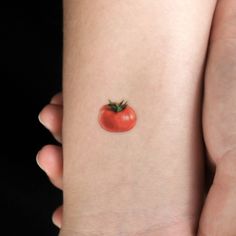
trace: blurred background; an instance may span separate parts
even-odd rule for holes
[[[44,105],[48,103],[52,95],[61,90],[62,52],[62,2],[54,0],[41,0],[39,1],[6,1],[1,7],[3,20],[1,22],[2,41],[1,45],[2,67],[1,80],[3,83],[1,87],[1,113],[2,118],[1,133],[3,140],[1,147],[3,151],[1,157],[1,189],[2,205],[1,214],[3,217],[1,224],[1,231],[6,233],[0,234],[10,236],[26,235],[39,236],[56,236],[58,232],[57,228],[51,223],[51,216],[54,210],[62,201],[62,196],[61,192],[52,186],[47,177],[39,168],[36,163],[35,158],[38,151],[43,145],[51,143],[56,143],[48,132],[38,121],[38,114]]]

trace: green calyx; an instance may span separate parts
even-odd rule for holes
[[[127,106],[127,100],[124,104],[124,100],[123,100],[119,103],[113,102],[110,100],[108,100],[109,102],[108,106],[110,107],[112,111],[116,112],[120,112],[126,108]]]

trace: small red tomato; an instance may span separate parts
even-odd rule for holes
[[[111,102],[109,99],[109,104],[102,106],[99,112],[99,122],[102,128],[108,131],[115,132],[120,132],[127,131],[133,128],[136,123],[136,116],[135,112],[131,107],[127,105],[127,102],[123,103],[125,101],[124,100],[119,103]]]

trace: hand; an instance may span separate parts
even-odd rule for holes
[[[62,173],[63,169],[62,148],[55,145],[46,145],[39,151],[36,159],[38,164],[45,172],[48,176],[53,185],[62,190]],[[62,94],[60,93],[53,97],[48,105],[44,107],[40,114],[39,118],[41,123],[51,132],[57,141],[61,143],[62,119]],[[52,217],[53,223],[60,228],[62,219],[62,205],[55,210],[55,211]]]
[[[235,223],[236,215],[236,115],[235,111],[236,103],[236,82],[235,78],[236,70],[236,0],[219,0],[216,8],[210,43],[206,74],[205,79],[205,89],[203,111],[203,130],[208,156],[209,166],[212,166],[212,173],[215,173],[214,179],[209,191],[203,208],[203,212],[200,221],[199,236],[210,235],[214,235],[231,236],[236,235],[236,227]]]
[[[207,121],[211,123],[213,131],[219,124],[219,120],[223,121],[223,116],[216,111],[216,106],[219,101],[208,99],[210,91],[216,92],[212,86],[208,79],[212,75],[210,71],[216,73],[211,77],[222,78],[222,74],[225,75],[224,68],[227,68],[227,75],[235,75],[234,66],[235,65],[236,45],[235,39],[236,37],[236,27],[234,14],[230,15],[230,12],[236,12],[236,3],[232,0],[227,2],[222,0],[218,5],[215,15],[212,38],[210,45],[210,56],[207,63],[208,67],[206,75],[206,84],[207,86],[205,91],[206,97],[203,122],[204,126],[204,136],[208,152],[208,160],[210,164],[208,170],[209,175],[215,171],[215,166],[217,167],[213,185],[210,186],[210,190],[208,194],[207,199],[203,208],[203,213],[200,220],[200,229],[197,235],[216,235],[216,231],[220,235],[236,235],[235,225],[231,223],[236,216],[236,205],[235,203],[236,195],[235,191],[236,187],[235,162],[236,164],[234,153],[228,153],[225,159],[217,160],[217,157],[222,156],[222,150],[218,152],[220,145],[216,143],[216,138],[211,131]],[[38,156],[38,162],[41,167],[48,175],[54,185],[62,189],[62,151],[60,147],[48,145],[41,150]],[[42,122],[52,133],[57,140],[61,140],[62,99],[61,94],[54,96],[50,104],[45,107],[41,113],[40,117]],[[59,228],[61,224],[62,211],[60,206],[53,215],[53,221]],[[232,101],[236,100],[231,98],[226,100],[224,105],[229,112],[234,112],[234,107]],[[235,119],[225,122],[225,132],[232,131],[232,127],[234,127]],[[209,109],[220,118],[218,120],[211,120],[209,114]],[[223,87],[218,86],[222,95],[219,99],[226,95],[227,91],[223,91]],[[222,82],[226,84],[230,82],[226,79]],[[231,11],[227,11],[230,7]]]

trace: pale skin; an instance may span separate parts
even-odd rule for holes
[[[152,79],[147,78],[149,85],[142,84],[142,93],[151,86],[158,90],[161,95],[151,94],[151,101],[144,95],[141,100],[136,96],[126,91],[121,94],[115,88],[120,85],[116,84],[107,90],[96,85],[101,91],[96,96],[104,98],[100,93],[116,97],[125,95],[132,98],[136,111],[151,112],[158,124],[152,132],[153,136],[147,142],[149,126],[141,126],[140,131],[144,138],[140,141],[134,134],[129,138],[143,148],[137,151],[143,159],[136,160],[132,153],[133,149],[128,156],[125,149],[120,151],[115,158],[122,156],[122,161],[128,166],[127,171],[121,174],[116,172],[118,163],[112,162],[106,163],[102,155],[97,157],[103,163],[113,170],[102,175],[98,165],[93,164],[94,160],[90,159],[85,163],[91,167],[91,172],[76,174],[80,169],[78,165],[71,167],[76,161],[70,151],[64,152],[64,162],[66,162],[76,181],[69,186],[66,180],[72,178],[69,172],[64,172],[64,185],[67,196],[63,222],[66,227],[61,235],[82,235],[87,229],[80,222],[89,224],[91,219],[95,233],[104,231],[104,235],[119,235],[115,227],[109,229],[111,234],[106,233],[107,227],[101,228],[98,218],[103,216],[104,224],[108,223],[104,214],[97,217],[92,217],[93,213],[101,209],[111,213],[115,210],[111,207],[117,203],[115,195],[111,195],[111,188],[118,196],[121,190],[127,195],[120,195],[122,211],[121,218],[128,220],[126,224],[114,217],[113,222],[131,233],[123,235],[197,235],[198,221],[201,210],[201,200],[203,192],[203,165],[202,161],[204,157],[200,128],[201,119],[199,115],[201,95],[200,77],[205,53],[208,23],[204,27],[201,22],[202,32],[198,39],[199,46],[194,45],[198,53],[201,48],[202,53],[192,54],[186,45],[191,46],[192,37],[198,37],[192,30],[183,45],[187,51],[185,55],[186,61],[190,56],[194,62],[185,70],[187,61],[179,62],[183,71],[179,71],[176,66],[177,56],[180,52],[173,45],[177,43],[178,33],[174,35],[173,44],[169,41],[173,55],[161,77],[157,64],[155,67],[143,65],[148,74]],[[234,227],[235,211],[236,186],[234,149],[236,137],[235,116],[234,110],[236,97],[232,91],[236,90],[235,83],[231,82],[235,74],[235,64],[234,53],[236,49],[235,40],[236,36],[235,17],[236,7],[234,1],[219,1],[214,21],[214,25],[205,78],[205,92],[203,108],[203,129],[204,137],[211,163],[216,166],[216,174],[201,217],[198,235],[235,235],[236,231]],[[40,152],[37,159],[41,167],[45,170],[56,186],[62,188],[62,149],[54,146],[46,146]],[[59,141],[61,136],[62,100],[61,96],[57,95],[47,107],[40,114],[41,121],[45,124]],[[131,166],[132,161],[142,164],[144,171],[139,177],[146,194],[146,202],[136,183],[129,184],[129,189],[125,188],[126,172],[135,177],[137,173],[138,164]],[[77,96],[77,91],[80,86],[89,93],[95,93],[87,87],[85,82],[69,79],[71,75],[64,74],[65,86],[71,89],[78,104],[84,97]],[[65,133],[71,133],[76,140],[85,132],[84,127],[65,123]],[[75,106],[75,115],[70,107],[72,101],[69,94],[64,91],[66,113],[75,118],[79,112]],[[67,69],[83,77],[83,73],[88,73],[84,67],[89,65],[81,59],[77,60],[86,64]],[[102,178],[106,190],[106,194],[99,193],[100,182],[95,180],[102,177],[112,179],[108,183]],[[180,83],[181,92],[171,85],[171,77],[175,76],[174,69],[180,73],[172,83]],[[125,82],[117,78],[120,84],[128,86],[136,86],[136,91],[140,91],[138,85],[131,77],[132,82]],[[158,118],[169,107],[170,116],[175,117],[174,123],[166,115],[163,121]],[[61,209],[54,214],[54,220],[56,224],[61,225]],[[88,98],[83,101],[83,105],[100,106],[103,102],[95,103]],[[151,110],[146,110],[153,98],[158,104]],[[141,206],[136,215],[130,216],[127,211],[136,210],[135,206]],[[202,14],[206,24],[207,13],[210,15],[212,6],[208,4],[208,11]],[[167,156],[166,150],[170,149],[169,143],[162,141],[173,137],[171,149]],[[102,140],[103,136],[99,131],[99,127],[94,126],[95,134]],[[81,207],[80,202],[73,200],[73,196],[83,199],[85,206]],[[82,195],[76,191],[78,184],[84,185]],[[140,72],[140,64],[138,60],[132,68]],[[93,151],[101,152],[107,157],[101,145]],[[165,99],[164,95],[172,97],[173,92],[179,99]],[[186,116],[181,116],[172,106],[182,110]],[[92,188],[97,188],[97,196],[93,199]],[[93,62],[95,66],[99,61],[99,51]],[[105,43],[103,38],[97,48],[104,48]],[[111,142],[111,148],[108,153],[117,153]],[[151,50],[159,50],[149,40]],[[149,63],[155,63],[161,61],[151,57]],[[164,79],[161,88],[156,77]],[[122,63],[120,58],[113,58],[114,63]],[[100,204],[111,201],[110,207]],[[225,109],[221,110],[220,104],[223,100]],[[99,205],[91,204],[99,198]],[[65,141],[67,136],[63,133],[63,146]],[[113,73],[110,68],[106,68],[107,73]],[[89,145],[89,141],[85,141],[82,146]],[[102,69],[102,76],[107,77],[106,73]],[[142,76],[146,77],[145,71],[141,70]],[[159,100],[164,101],[164,106],[158,103]],[[77,148],[72,145],[73,151],[78,152]],[[189,75],[189,70],[194,71],[194,75]],[[166,135],[171,128],[171,137]],[[181,25],[187,27],[183,30],[188,32],[188,25]],[[91,218],[85,216],[89,210]],[[98,65],[101,70],[106,64]],[[194,7],[200,7],[200,0]],[[85,195],[92,201],[85,201]],[[155,149],[154,146],[160,144],[159,149]],[[219,86],[219,83],[225,85],[230,84],[230,86]],[[140,113],[141,120],[146,118]],[[70,55],[70,46],[66,51]],[[141,104],[145,107],[140,107],[134,104]],[[94,175],[95,181],[89,181]],[[165,32],[157,30],[157,34]],[[135,199],[131,190],[135,191]],[[91,67],[92,72],[97,67]],[[188,81],[191,77],[191,87]],[[180,139],[181,143],[174,143]],[[79,163],[84,164],[82,158]],[[81,177],[85,181],[80,183]],[[165,44],[162,50],[166,51]],[[134,59],[140,56],[135,54]],[[107,80],[101,81],[109,84]],[[90,112],[87,117],[91,119]],[[82,117],[80,122],[85,122]],[[206,11],[206,5],[202,2]],[[147,33],[147,39],[151,36]],[[148,152],[144,147],[148,146]],[[89,189],[85,184],[89,184]],[[184,125],[184,128],[178,127]],[[135,224],[131,222],[140,222]]]

